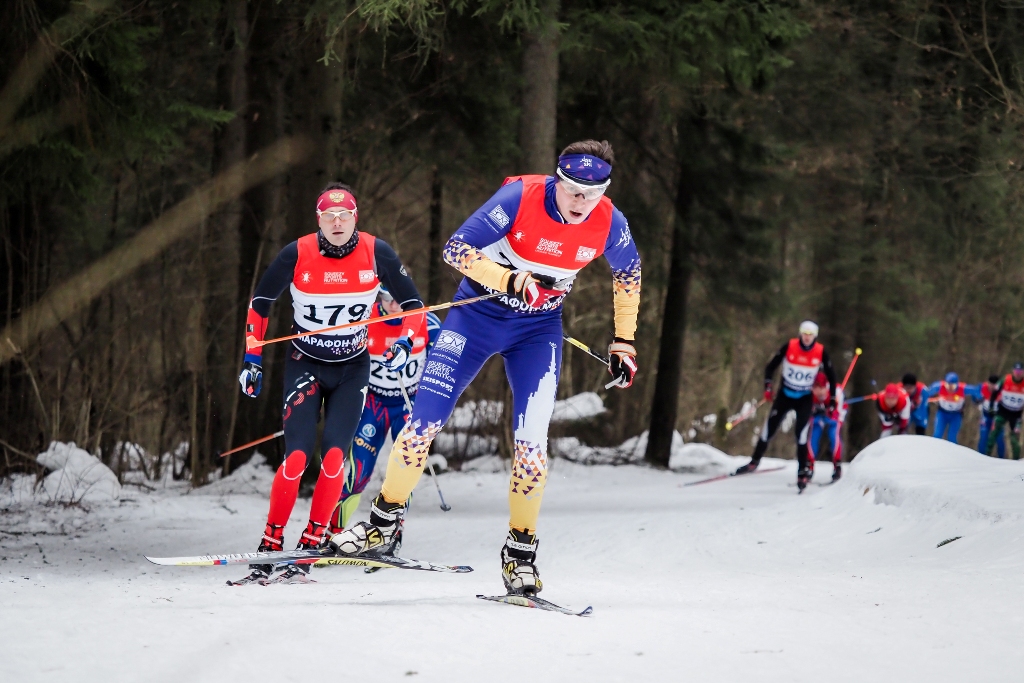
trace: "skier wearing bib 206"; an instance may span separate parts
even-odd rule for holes
[[[372,504],[369,522],[361,522],[331,538],[330,545],[341,554],[387,552],[402,524],[405,503],[422,473],[430,444],[447,421],[460,395],[491,356],[501,354],[513,394],[514,457],[509,492],[510,528],[500,553],[504,585],[509,592],[522,595],[539,593],[542,586],[536,566],[537,521],[547,476],[547,431],[556,396],[562,349],[561,305],[578,271],[603,254],[612,268],[615,339],[609,346],[609,371],[617,388],[630,387],[637,369],[634,341],[640,297],[640,260],[625,218],[605,195],[614,161],[611,144],[590,140],[572,144],[560,155],[554,176],[533,175],[510,177],[496,194],[466,220],[445,246],[444,259],[465,275],[455,298],[460,299],[501,292],[502,296],[451,310],[429,355],[412,417],[392,448],[382,489]]]
[[[737,470],[734,474],[744,474],[756,470],[771,440],[785,416],[792,409],[796,414],[795,432],[797,441],[796,452],[799,465],[797,481],[798,490],[803,491],[812,475],[807,456],[808,422],[812,407],[812,387],[819,370],[824,373],[829,383],[828,407],[831,411],[835,406],[836,377],[829,356],[821,343],[817,342],[818,325],[808,320],[800,324],[798,337],[787,341],[765,367],[765,401],[773,400],[773,378],[777,367],[782,366],[782,390],[775,397],[750,462]]]
[[[358,210],[351,188],[337,182],[326,187],[316,202],[319,230],[285,246],[261,278],[249,307],[246,328],[247,350],[239,379],[244,395],[258,397],[262,383],[261,348],[247,342],[263,340],[267,329],[270,306],[289,287],[293,306],[292,333],[300,333],[368,319],[382,282],[406,310],[423,307],[415,285],[392,248],[386,243],[356,229]],[[370,366],[367,350],[367,327],[365,325],[306,336],[293,340],[285,355],[283,419],[286,455],[273,480],[268,518],[258,551],[282,551],[283,533],[297,497],[301,477],[313,454],[322,408],[323,425],[321,469],[313,495],[309,521],[299,540],[299,548],[315,548],[321,544],[342,490],[345,454],[350,448],[366,395]],[[398,370],[408,355],[408,341],[422,325],[422,312],[403,318],[402,332],[387,354]],[[284,582],[303,581],[308,568],[292,564],[272,580]],[[235,585],[268,581],[271,565],[249,565],[253,572]]]
[[[998,409],[992,430],[989,434],[985,452],[989,455],[997,441],[1002,445],[1002,435],[1004,424],[1009,426],[1009,440],[1014,460],[1019,460],[1021,455],[1020,439],[1021,419],[1024,408],[1024,364],[1019,362],[1014,365],[1011,373],[1006,376],[996,389],[995,398],[998,403]]]
[[[963,412],[966,404],[966,397],[970,397],[980,404],[984,399],[979,385],[967,385],[960,382],[957,373],[949,372],[943,381],[933,383],[929,390],[930,396],[935,397],[938,408],[933,436],[956,443],[963,416]]]
[[[432,312],[427,314],[418,330],[409,339],[402,336],[404,325],[401,318],[368,325],[368,351],[370,358],[369,390],[346,466],[344,486],[338,506],[331,518],[330,534],[338,533],[347,525],[374,470],[379,454],[390,432],[394,442],[409,416],[402,392],[403,382],[410,401],[415,401],[418,384],[424,368],[427,353],[435,341],[442,323]],[[374,305],[370,320],[389,314],[400,313],[403,309],[383,286],[379,295],[380,301]],[[387,353],[395,343],[408,345],[408,359],[403,369],[396,372],[388,369]]]

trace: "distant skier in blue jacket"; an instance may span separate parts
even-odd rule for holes
[[[933,383],[929,389],[929,394],[936,397],[938,408],[936,418],[935,430],[933,436],[937,438],[944,438],[956,444],[959,430],[961,426],[965,404],[968,396],[980,403],[984,400],[980,385],[968,385],[960,383],[957,373],[951,372],[946,375],[945,381]]]
[[[928,426],[930,405],[928,401],[931,394],[927,385],[918,381],[916,375],[907,372],[902,379],[903,387],[911,401],[912,408],[910,421],[916,435],[925,435]]]

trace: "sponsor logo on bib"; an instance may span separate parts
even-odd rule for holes
[[[375,274],[373,270],[359,270],[359,279],[360,283],[365,283],[372,282],[374,278]]]
[[[345,284],[349,281],[345,277],[344,272],[334,272],[324,271],[324,284]]]
[[[537,252],[545,253],[559,256],[563,255],[559,247],[563,244],[561,242],[557,242],[541,238],[536,248]]]
[[[361,434],[366,438],[371,438],[376,434],[376,429],[374,425],[370,424],[365,424],[361,430]]]
[[[578,262],[588,262],[594,259],[596,255],[596,249],[584,247],[579,247],[575,259]]]

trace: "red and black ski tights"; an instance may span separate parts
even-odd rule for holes
[[[272,486],[267,524],[276,527],[286,525],[296,501],[302,475],[314,450],[318,422],[323,408],[324,426],[321,450],[323,454],[319,476],[314,491],[307,530],[300,542],[305,545],[317,545],[311,535],[322,535],[340,496],[344,482],[343,472],[345,455],[351,445],[364,403],[369,373],[369,357],[365,353],[351,360],[335,364],[318,363],[293,348],[288,354],[285,365],[285,398],[283,411],[286,457],[278,469]]]

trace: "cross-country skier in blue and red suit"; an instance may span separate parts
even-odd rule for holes
[[[943,381],[933,383],[929,389],[930,395],[936,399],[937,407],[936,421],[933,436],[956,443],[963,416],[963,412],[966,404],[966,397],[970,397],[979,403],[985,400],[979,385],[967,385],[960,382],[957,373],[949,372]]]
[[[813,401],[810,421],[811,431],[807,444],[808,464],[812,477],[821,437],[826,433],[832,448],[832,460],[833,466],[832,481],[838,481],[842,475],[842,453],[841,430],[846,413],[842,388],[837,386],[834,399],[830,399],[830,383],[827,376],[823,371],[816,375],[812,391]]]
[[[416,287],[393,249],[382,240],[357,230],[358,210],[355,196],[347,185],[336,183],[328,185],[317,198],[316,212],[319,229],[285,246],[263,274],[250,303],[246,326],[247,348],[239,381],[245,396],[258,397],[262,382],[262,347],[250,345],[250,341],[264,341],[271,304],[288,288],[292,298],[293,333],[314,332],[339,324],[368,320],[381,283],[385,285],[405,311],[423,307]],[[314,490],[308,524],[300,538],[299,547],[314,548],[321,544],[342,491],[345,454],[349,451],[365,400],[370,369],[366,325],[294,338],[285,353],[283,422],[286,455],[275,476],[271,489],[268,519],[258,551],[283,550],[283,532],[297,498],[301,476],[313,456],[321,410],[324,424],[321,446],[321,470]],[[292,564],[270,581],[302,582],[308,568]],[[397,342],[388,350],[388,362],[397,370],[408,357],[408,345]],[[249,565],[253,573],[233,585],[268,581],[271,565]],[[423,312],[402,318],[403,337],[410,338],[422,324]]]
[[[640,299],[641,263],[625,218],[605,195],[614,161],[611,144],[589,140],[572,144],[562,152],[553,176],[531,175],[508,178],[500,190],[465,221],[445,246],[444,259],[465,275],[455,298],[462,299],[499,292],[501,297],[452,309],[427,360],[412,417],[391,451],[385,481],[371,508],[370,522],[361,522],[331,538],[330,545],[343,554],[386,552],[401,526],[405,503],[421,475],[430,444],[447,421],[460,395],[491,356],[501,354],[513,394],[514,459],[509,490],[510,528],[501,552],[502,578],[509,593],[530,594],[540,591],[541,583],[535,562],[537,547],[536,527],[547,474],[547,431],[556,396],[562,349],[561,305],[578,271],[603,254],[612,268],[615,339],[609,346],[609,371],[617,388],[630,387],[637,369],[633,344]]]
[[[393,319],[368,326],[368,351],[370,358],[369,390],[346,467],[344,488],[337,508],[331,519],[330,534],[339,533],[348,523],[374,470],[379,454],[390,432],[394,442],[409,416],[402,392],[403,382],[410,401],[415,401],[419,381],[424,368],[427,353],[434,343],[441,328],[441,321],[432,313],[427,313],[420,326],[410,338],[403,335],[403,319]],[[375,305],[370,320],[389,314],[399,313],[403,310],[386,289],[382,287],[379,302]],[[403,369],[396,372],[388,369],[388,353],[395,344],[407,345],[409,357]]]

